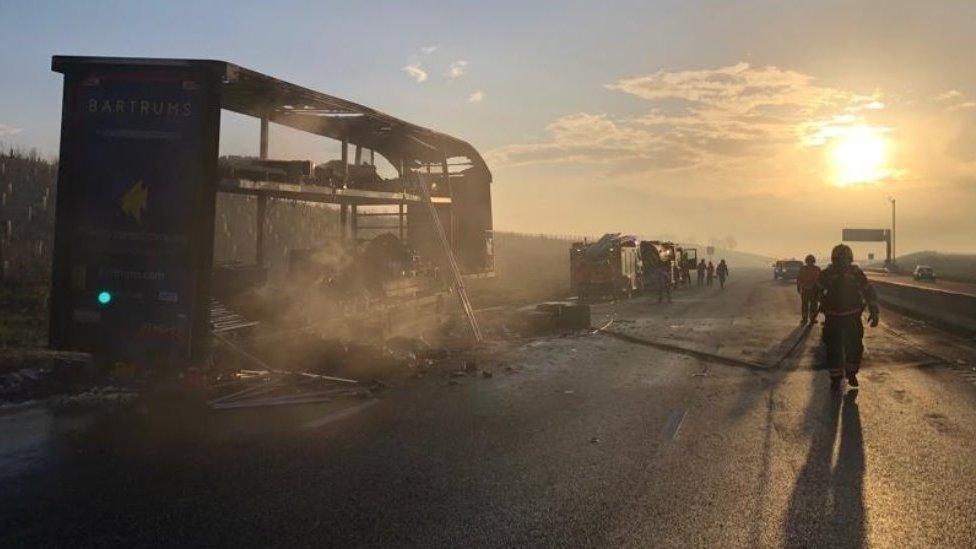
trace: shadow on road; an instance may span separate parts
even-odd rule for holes
[[[750,377],[744,380],[739,390],[739,399],[730,414],[731,418],[738,419],[745,415],[754,405],[759,396],[765,396],[765,421],[760,470],[754,495],[755,506],[753,511],[757,518],[753,522],[750,534],[751,546],[757,547],[762,545],[762,531],[766,521],[765,513],[771,470],[772,439],[775,428],[773,417],[774,413],[777,389],[789,371],[796,370],[799,365],[799,354],[806,347],[805,343],[811,331],[811,325],[802,325],[795,328],[776,345],[765,354],[764,361],[771,364],[770,375],[763,377],[764,391],[754,390],[755,378]]]
[[[861,424],[856,399],[858,390],[850,390],[845,396],[828,391],[826,384],[818,383],[810,404],[811,416],[819,419],[819,428],[813,431],[811,444],[791,497],[784,527],[785,547],[829,546],[834,547],[860,547],[864,545],[865,523],[863,496],[863,480],[865,469],[865,456]],[[836,463],[832,462],[838,437],[839,441]]]
[[[764,396],[770,401],[766,403],[771,406],[773,394],[780,383],[785,380],[785,373],[798,368],[800,355],[806,346],[805,342],[811,331],[811,326],[803,325],[795,328],[777,344],[766,351],[761,358],[761,362],[769,364],[768,373],[763,372],[762,382],[765,391],[755,391],[756,377],[747,377],[743,379],[738,389],[738,400],[729,413],[731,419],[737,420],[752,410],[758,400]],[[771,429],[771,424],[767,421],[767,429]]]

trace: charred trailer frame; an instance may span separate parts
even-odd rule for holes
[[[465,276],[492,276],[490,171],[477,150],[462,140],[400,120],[370,108],[267,76],[224,61],[204,60],[54,56],[51,69],[64,74],[61,152],[58,178],[49,339],[52,348],[92,352],[101,363],[124,362],[173,370],[204,363],[210,354],[210,306],[216,192],[256,196],[256,264],[264,264],[264,225],[269,200],[284,199],[339,205],[343,238],[353,243],[365,227],[358,213],[359,206],[380,205],[395,207],[400,236],[436,255],[425,229],[433,224],[415,184],[426,183],[458,266]],[[268,158],[268,125],[273,123],[340,141],[346,178],[330,186],[280,182],[254,176],[226,177],[217,172],[221,109],[251,116],[261,120],[260,157]],[[398,170],[399,179],[379,190],[348,185],[350,147],[358,163],[364,153],[383,156]]]

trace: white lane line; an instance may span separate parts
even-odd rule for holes
[[[364,410],[369,407],[377,403],[380,400],[371,400],[348,408],[334,412],[305,423],[300,427],[303,429],[315,429],[336,421],[346,418]]]
[[[662,438],[666,440],[673,440],[677,437],[678,433],[686,414],[686,410],[681,409],[673,410],[667,421],[662,429],[661,434]]]

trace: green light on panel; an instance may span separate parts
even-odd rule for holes
[[[111,293],[107,291],[100,291],[97,297],[98,302],[102,305],[106,305],[110,303],[112,299]]]

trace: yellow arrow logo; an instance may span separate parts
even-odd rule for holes
[[[121,210],[138,222],[141,222],[141,216],[143,211],[147,208],[148,200],[148,188],[143,183],[141,179],[125,192],[121,199]]]

